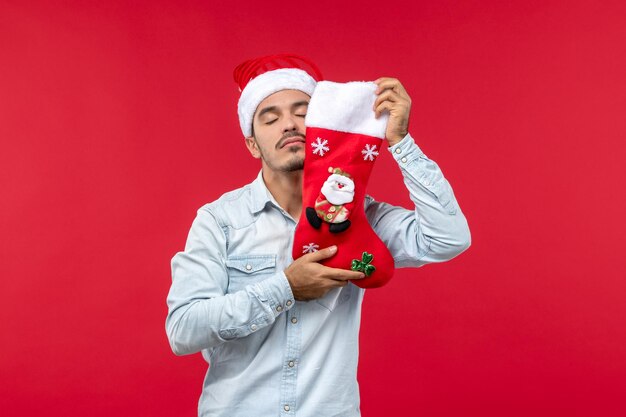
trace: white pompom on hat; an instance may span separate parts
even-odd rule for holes
[[[282,90],[291,89],[301,91],[311,96],[318,81],[323,79],[320,71],[311,61],[305,58],[289,54],[278,54],[252,59],[244,62],[235,68],[233,76],[241,91],[241,95],[238,104],[238,113],[240,125],[244,137],[252,137],[252,124],[254,115],[259,104],[270,95]]]

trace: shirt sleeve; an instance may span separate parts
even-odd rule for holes
[[[226,266],[226,234],[206,206],[199,210],[190,230],[185,249],[174,256],[171,263],[172,269],[172,284],[167,298],[168,310],[166,321],[166,330],[171,347],[175,354],[180,355],[195,353],[218,345],[232,339],[246,336],[274,322],[276,317],[293,306],[294,298],[284,272],[278,272],[265,279],[234,293],[227,294],[228,280],[228,272]]]
[[[414,211],[373,200],[370,196],[366,196],[366,215],[374,230],[387,246],[394,258],[396,267],[418,267],[428,263],[446,261],[460,254],[470,246],[471,238],[466,218],[461,211],[450,185],[435,162],[427,158],[409,134],[403,140],[388,149],[400,167],[404,183],[414,204]]]

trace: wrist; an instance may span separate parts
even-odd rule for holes
[[[403,134],[393,135],[387,138],[388,146],[391,147],[395,145],[404,139],[408,134],[408,132],[407,132]]]

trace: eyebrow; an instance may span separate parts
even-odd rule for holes
[[[274,113],[278,113],[278,107],[276,106],[271,106],[263,109],[259,112],[257,118],[261,118],[264,114],[272,112]],[[302,106],[307,105],[308,107],[309,101],[304,100],[293,103],[291,106],[292,110]]]
[[[308,101],[305,100],[294,103],[291,107],[293,108],[291,109],[294,109],[301,106],[306,105],[308,106],[309,102],[309,101]]]

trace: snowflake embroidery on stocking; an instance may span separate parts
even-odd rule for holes
[[[328,141],[319,137],[318,137],[314,143],[311,143],[311,145],[314,149],[312,154],[319,154],[319,156],[325,156],[323,155],[331,149],[327,146]]]
[[[304,244],[302,253],[304,254],[309,253],[317,252],[320,246],[312,242],[307,245],[305,245]]]
[[[376,151],[377,145],[374,145],[366,144],[364,149],[360,152],[364,155],[363,159],[366,160],[374,161],[375,157],[379,155],[379,151]]]

